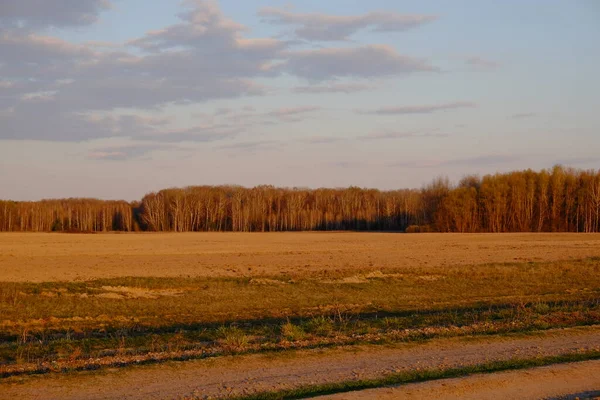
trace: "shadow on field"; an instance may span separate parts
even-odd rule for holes
[[[276,329],[286,323],[300,325],[316,318],[324,318],[330,321],[333,328],[361,322],[379,325],[391,320],[400,320],[395,329],[403,329],[452,324],[458,326],[468,325],[478,322],[512,320],[516,317],[530,313],[543,315],[549,312],[584,310],[592,310],[600,307],[600,299],[588,300],[564,300],[520,303],[478,304],[462,307],[418,309],[395,311],[376,311],[359,313],[337,308],[312,315],[249,319],[226,320],[213,322],[179,323],[157,326],[144,325],[143,323],[133,323],[126,326],[106,326],[100,330],[91,330],[84,333],[70,333],[70,339],[101,338],[111,337],[116,333],[130,337],[137,337],[152,334],[174,334],[180,332],[195,332],[206,335],[208,340],[212,333],[223,327],[235,327],[247,331],[264,328],[271,328]],[[53,331],[49,329],[47,339],[54,340],[63,339],[64,333],[59,329]],[[0,340],[4,342],[13,342],[19,340],[19,335],[0,333]]]
[[[600,390],[596,390],[592,391],[589,391],[571,394],[564,396],[548,398],[544,399],[545,400],[593,400],[600,399]]]

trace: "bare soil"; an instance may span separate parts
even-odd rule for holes
[[[222,233],[104,234],[88,235],[66,234],[0,233],[0,281],[25,282],[86,280],[127,276],[154,277],[228,277],[278,275],[282,274],[301,275],[323,270],[334,271],[380,271],[416,267],[436,267],[493,263],[564,260],[600,256],[600,234],[426,234],[289,232],[285,233]]]
[[[418,344],[400,344],[392,346],[368,346],[346,347],[328,350],[316,350],[232,357],[173,363],[143,367],[109,370],[103,373],[79,373],[23,378],[10,378],[0,382],[0,397],[8,399],[157,399],[191,397],[221,397],[293,388],[301,385],[316,384],[381,377],[391,373],[417,369],[459,367],[492,361],[555,355],[600,349],[600,327],[590,327],[548,331],[535,336],[444,339]],[[556,389],[551,395],[567,394],[572,391],[593,390],[597,380],[598,363],[586,363],[589,371],[566,366],[551,387]],[[507,396],[502,396],[503,392],[494,392],[495,388],[500,389],[504,378],[498,373],[498,380],[487,384],[483,381],[473,386],[472,391],[481,390],[490,397],[477,398],[512,398],[510,391]],[[472,390],[469,381],[457,388],[462,398]],[[515,372],[522,381],[531,380],[531,371]],[[372,398],[369,392],[352,394],[363,398]],[[580,379],[587,371],[593,372],[586,381]],[[530,381],[526,387],[533,388],[537,381]],[[434,392],[431,398],[446,398]],[[545,380],[551,372],[543,369]],[[382,389],[382,396],[388,394],[390,389]],[[411,390],[428,390],[421,386]],[[428,398],[417,395],[411,398]],[[561,381],[569,383],[562,386]]]

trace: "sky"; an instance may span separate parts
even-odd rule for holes
[[[134,200],[159,189],[199,185],[235,184],[249,187],[264,184],[287,187],[363,187],[383,189],[418,188],[443,175],[455,182],[465,175],[548,168],[558,164],[585,169],[600,169],[600,2],[593,0],[481,0],[475,1],[323,0],[218,0],[1,0],[0,5],[0,199],[27,200],[73,197]]]

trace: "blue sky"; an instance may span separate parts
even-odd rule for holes
[[[422,186],[438,175],[457,180],[467,174],[485,174],[524,168],[543,169],[558,163],[584,169],[600,167],[600,81],[596,74],[600,59],[600,4],[592,0],[560,1],[304,1],[223,1],[61,0],[5,0],[0,5],[0,198],[27,200],[62,197],[86,197],[138,199],[146,193],[172,186],[228,184],[316,187],[360,186],[390,189]]]

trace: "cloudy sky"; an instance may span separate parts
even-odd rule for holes
[[[1,0],[0,5],[0,198],[22,200],[59,197],[140,198],[147,192],[174,186],[224,184],[329,187],[360,186],[384,189],[418,187],[441,175],[457,180],[464,175],[529,168],[540,169],[560,163],[584,169],[600,167],[600,3],[595,0],[480,1],[319,0],[220,0]]]

